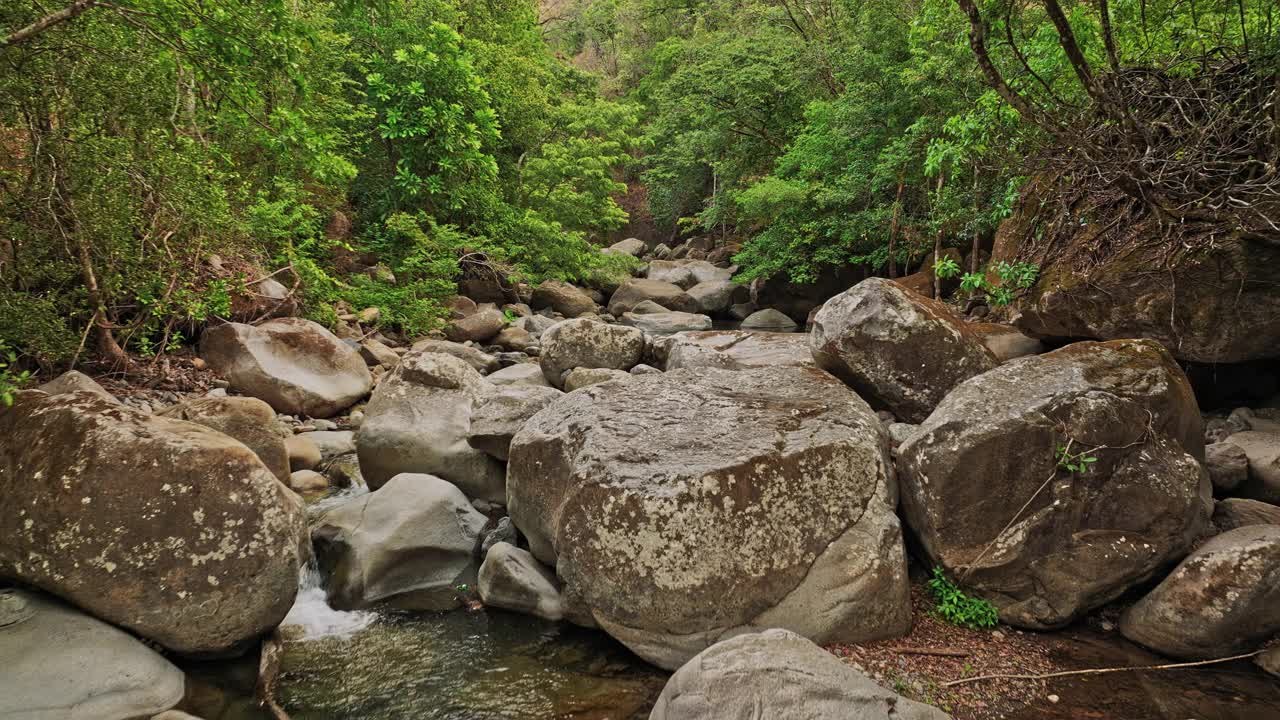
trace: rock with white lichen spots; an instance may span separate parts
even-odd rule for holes
[[[508,504],[512,521],[528,539],[532,555],[553,568],[564,584],[565,605],[586,608],[597,624],[650,662],[672,669],[724,637],[758,628],[785,627],[820,642],[854,642],[900,635],[910,627],[910,613],[904,549],[895,510],[896,488],[884,430],[869,406],[834,378],[816,369],[779,367],[734,371],[707,368],[637,376],[626,382],[588,387],[560,398],[531,418],[513,439],[509,459]]]
[[[955,385],[998,366],[998,361],[977,335],[943,303],[914,294],[889,279],[870,278],[831,299],[815,314],[809,341],[816,364],[841,378],[877,409],[889,410],[904,422],[921,423]]]
[[[235,323],[220,324],[205,331],[200,342],[200,356],[239,393],[264,400],[280,413],[324,418],[332,416],[349,407],[366,395],[372,386],[372,377],[366,364],[358,352],[317,323],[293,317],[273,320],[258,326]]]
[[[300,541],[306,535],[302,507],[248,446],[198,423],[146,414],[85,393],[50,396],[40,392],[21,392],[10,407],[0,409],[0,507],[0,577],[15,579],[61,597],[93,614],[182,654],[209,655],[235,653],[279,623],[291,606],[297,586]]]
[[[1172,573],[1121,617],[1120,630],[1126,638],[1169,656],[1193,660],[1218,658],[1254,650],[1280,631],[1280,525],[1256,525],[1238,528],[1214,537],[1185,559]]]
[[[1077,343],[1046,354],[1017,359],[958,385],[897,449],[903,518],[919,539],[929,562],[962,579],[966,588],[996,604],[1003,622],[1036,629],[1057,628],[1125,593],[1184,556],[1206,529],[1213,504],[1208,477],[1200,462],[1204,455],[1201,418],[1187,377],[1162,345],[1146,340]]]
[[[256,453],[266,466],[283,482],[287,482],[290,474],[289,452],[286,444],[287,430],[277,419],[276,414],[268,404],[255,398],[241,397],[208,397],[184,401],[157,413],[163,416],[195,422],[223,433],[243,443]]]

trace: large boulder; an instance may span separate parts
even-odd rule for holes
[[[528,419],[563,394],[552,387],[516,384],[500,387],[474,411],[468,438],[469,445],[499,460],[506,461],[511,440]]]
[[[1153,590],[1122,615],[1119,627],[1126,638],[1166,655],[1183,659],[1211,659],[1255,650],[1280,630],[1280,525],[1255,525],[1238,528],[1212,538],[1184,560]]]
[[[0,505],[0,575],[55,594],[104,619],[183,654],[219,654],[237,651],[278,624],[292,604],[297,587],[300,541],[306,531],[301,506],[251,449],[228,436],[197,423],[150,415],[82,392],[53,396],[34,391],[19,393],[11,407],[0,409]]]
[[[710,315],[719,315],[727,313],[732,305],[749,301],[749,290],[746,286],[727,280],[713,280],[696,284],[686,290],[687,294],[694,299],[698,307],[698,312]]]
[[[650,262],[644,273],[647,279],[669,283],[686,290],[697,283],[692,269],[686,265],[690,261],[680,260],[670,261],[664,260],[655,260]]]
[[[1169,353],[1152,340],[1077,343],[1044,355],[1019,359],[958,385],[897,451],[904,517],[931,563],[964,580],[965,585],[996,604],[1005,623],[1037,629],[1056,628],[1112,600],[1186,554],[1207,527],[1212,502],[1208,478],[1199,461],[1203,456],[1202,422],[1188,381]],[[1083,473],[1066,469],[1066,464],[1087,466]]]
[[[578,288],[568,283],[557,280],[546,280],[533,291],[531,302],[533,309],[549,308],[569,318],[574,318],[597,311],[596,303]]]
[[[1280,431],[1270,430],[1252,430],[1233,434],[1223,443],[1237,448],[1245,455],[1247,469],[1246,478],[1232,487],[1231,491],[1234,495],[1258,500],[1274,504],[1280,504]]]
[[[286,448],[287,429],[277,420],[276,412],[264,401],[246,397],[206,397],[182,402],[165,409],[158,415],[194,422],[221,432],[242,443],[252,450],[273,474],[283,482],[287,482],[290,474],[289,454]]]
[[[371,489],[377,489],[400,473],[423,473],[437,476],[455,484],[469,497],[499,502],[505,499],[503,468],[498,462],[468,443],[474,407],[493,394],[494,387],[465,362],[449,355],[412,351],[403,357],[396,369],[381,382],[365,409],[365,419],[355,437],[362,475]]]
[[[686,368],[711,367],[735,370],[776,366],[814,367],[807,336],[802,334],[755,331],[707,331],[678,333],[666,341],[654,343],[654,350],[661,355],[662,363],[667,370]]]
[[[1028,191],[1012,216],[998,229],[992,261],[1029,261],[1039,265],[1038,281],[1015,305],[1018,326],[1035,337],[1112,339],[1144,336],[1161,342],[1180,360],[1219,365],[1280,356],[1280,294],[1274,291],[1280,280],[1280,246],[1240,237],[1240,233],[1214,233],[1205,238],[1179,238],[1182,229],[1196,226],[1191,221],[1172,228],[1159,212],[1130,217],[1116,212],[1117,203],[1098,205],[1096,197],[1073,201],[1064,197],[1064,182],[1039,177],[1028,184]]]
[[[785,332],[790,332],[795,330],[800,326],[788,316],[780,311],[772,308],[766,308],[750,313],[741,323],[740,327],[744,330],[759,330]]]
[[[626,281],[613,293],[608,305],[608,312],[616,317],[631,311],[637,305],[646,300],[652,301],[670,310],[691,313],[697,312],[698,308],[696,301],[675,284],[662,281],[636,278]]]
[[[635,376],[630,381],[589,387],[564,396],[530,419],[514,439],[510,449],[508,498],[509,514],[536,558],[556,569],[571,605],[587,607],[594,621],[645,659],[671,669],[722,638],[755,628],[785,627],[821,642],[853,642],[901,635],[911,624],[901,527],[894,513],[896,490],[882,426],[868,406],[833,377],[811,368],[763,368],[740,371],[704,369]]]
[[[835,720],[948,720],[949,715],[933,707],[908,700],[884,688],[803,637],[779,628],[757,633],[745,634],[717,643],[694,657],[673,674],[660,694],[649,720],[707,720],[711,718]]]
[[[644,241],[634,237],[625,239],[616,243],[601,251],[608,254],[614,254],[627,255],[638,258],[646,251],[646,245]]]
[[[994,323],[969,323],[968,327],[977,335],[982,342],[996,357],[1000,362],[1004,362],[1029,355],[1039,354],[1045,351],[1045,346],[1041,341],[1024,334],[1012,326]]]
[[[602,368],[584,368],[580,367],[568,372],[565,376],[563,388],[565,392],[571,392],[589,386],[612,381],[628,381],[632,375],[627,371]]]
[[[701,331],[710,330],[713,324],[711,318],[705,315],[691,313],[667,312],[638,314],[634,313],[624,313],[618,321],[624,325],[638,328],[649,334],[671,334],[687,331]]]
[[[1223,494],[1231,493],[1248,480],[1249,474],[1248,456],[1244,449],[1228,440],[1207,445],[1205,449],[1206,456],[1205,463],[1212,483],[1216,491]]]
[[[201,357],[239,393],[264,400],[280,413],[324,418],[332,416],[349,407],[367,394],[372,386],[372,377],[359,352],[316,323],[299,318],[282,318],[256,326],[234,323],[219,325],[206,330],[200,342]]]
[[[539,360],[541,368],[548,382],[557,387],[562,387],[564,372],[579,367],[627,370],[640,362],[645,343],[643,331],[635,328],[606,324],[597,320],[583,318],[561,322],[543,334]]]
[[[486,376],[486,379],[496,386],[512,385],[517,386],[530,386],[551,387],[541,369],[540,365],[535,362],[516,363]]]
[[[437,477],[423,474],[400,474],[372,493],[356,496],[322,514],[311,532],[330,605],[339,609],[364,608],[382,602],[404,609],[441,610],[459,606],[458,586],[475,584],[480,536],[486,521],[456,486]]]
[[[145,644],[123,631],[47,597],[21,590],[0,592],[0,605],[4,605],[4,593],[26,606],[27,619],[8,626],[0,622],[0,657],[5,658],[5,669],[0,674],[0,717],[16,720],[131,720],[148,717],[172,708],[184,697],[184,673]]]
[[[817,365],[841,378],[875,408],[888,410],[905,422],[920,423],[956,385],[997,366],[998,361],[972,330],[943,304],[910,292],[890,280],[872,277],[828,301],[816,315],[809,342]]]
[[[553,621],[559,621],[565,617],[565,610],[560,592],[560,585],[553,572],[541,564],[529,553],[507,542],[497,542],[490,547],[479,570],[477,587],[482,602],[486,605],[534,616]]]

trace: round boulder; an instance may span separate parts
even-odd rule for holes
[[[291,607],[297,589],[300,540],[306,536],[302,505],[248,447],[226,435],[196,423],[150,415],[83,392],[52,396],[39,392],[21,392],[9,408],[0,407],[0,506],[0,574],[62,597],[97,616],[183,654],[206,655],[233,653],[277,625]]]
[[[627,382],[588,387],[560,398],[531,418],[514,438],[510,450],[508,500],[510,515],[539,560],[556,568],[570,605],[586,607],[600,626],[650,662],[671,669],[722,638],[754,628],[785,627],[821,642],[853,642],[900,635],[910,627],[910,613],[904,551],[895,507],[896,489],[881,424],[867,405],[833,377],[811,368],[763,368],[740,371],[705,369],[636,376]]]
[[[575,368],[598,368],[628,370],[641,361],[645,343],[643,331],[635,328],[606,324],[597,320],[581,318],[560,323],[545,331],[541,339],[542,345],[539,358],[540,366],[548,382],[557,387],[562,387],[564,373]]]
[[[964,580],[967,587],[996,604],[1005,623],[1037,629],[1056,628],[1112,600],[1186,554],[1206,528],[1212,505],[1209,481],[1200,461],[1204,453],[1200,416],[1189,383],[1169,352],[1150,340],[1077,343],[1047,354],[1019,359],[958,385],[897,450],[904,519],[917,535],[931,563]]]
[[[791,718],[809,720],[948,720],[950,716],[936,708],[905,699],[882,687],[805,638],[781,629],[770,629],[763,632],[740,635],[707,648],[673,674],[657,700],[649,720],[706,720],[710,718]]]
[[[889,279],[870,278],[826,302],[815,316],[809,343],[817,365],[841,378],[877,409],[888,410],[904,422],[921,423],[951,389],[963,381],[997,367],[998,360],[971,329],[940,302],[912,293]]]
[[[608,305],[608,312],[616,317],[632,311],[637,305],[646,300],[650,300],[670,310],[682,312],[696,313],[698,308],[697,302],[678,285],[666,281],[635,278],[625,282],[613,293]]]
[[[287,482],[290,474],[290,458],[286,442],[287,430],[278,420],[275,411],[262,400],[246,397],[207,397],[182,402],[165,409],[158,415],[194,422],[221,432],[241,442],[254,451],[273,474],[282,481]]]
[[[1211,659],[1255,650],[1280,630],[1280,525],[1255,525],[1235,529],[1212,538],[1188,557],[1150,593],[1123,614],[1119,628],[1126,638],[1166,655],[1184,659]]]

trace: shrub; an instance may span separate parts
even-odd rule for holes
[[[958,626],[973,629],[995,627],[998,622],[998,614],[996,609],[989,601],[969,596],[947,578],[940,567],[934,567],[932,579],[927,584],[937,603],[935,612],[945,620]]]

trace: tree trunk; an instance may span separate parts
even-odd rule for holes
[[[944,230],[942,224],[940,224],[935,237],[933,258],[935,266],[942,258],[942,242]],[[938,274],[936,268],[931,268],[933,271],[933,295],[934,299],[942,300],[942,294],[941,279]],[[943,189],[945,181],[945,172],[940,172],[937,187],[936,199],[941,200],[941,193]]]
[[[888,243],[888,265],[889,279],[897,278],[896,247],[896,240],[899,229],[902,199],[905,182],[904,174],[900,174],[892,218]]]
[[[974,168],[974,181],[973,185],[974,203],[973,236],[969,267],[969,272],[976,274],[979,268],[980,238],[980,227],[979,216],[980,216],[979,179],[980,169],[975,161]]]

